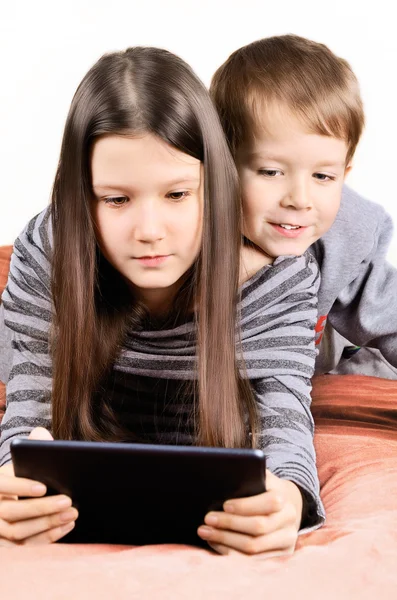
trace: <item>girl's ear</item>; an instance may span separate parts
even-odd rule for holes
[[[351,170],[353,165],[350,162],[345,168],[344,174],[344,178],[345,180],[348,174],[349,174]]]

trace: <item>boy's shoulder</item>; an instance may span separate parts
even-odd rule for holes
[[[371,201],[364,197],[354,190],[346,185],[344,185],[342,191],[342,196],[340,209],[334,224],[345,223],[347,220],[354,219],[360,226],[362,222],[365,228],[376,229],[383,220],[388,217],[386,210],[378,203]]]
[[[348,251],[350,255],[354,255],[358,261],[363,260],[380,245],[388,245],[392,236],[393,228],[392,219],[382,206],[365,198],[344,184],[342,194],[341,205],[334,223],[327,233],[310,248],[312,250],[321,264],[324,253],[331,255],[340,254]]]

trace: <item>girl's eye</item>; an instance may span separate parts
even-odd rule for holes
[[[111,197],[108,197],[104,199],[105,204],[115,206],[121,206],[127,203],[128,202],[128,198],[124,196],[115,196]]]
[[[330,181],[334,181],[336,177],[322,173],[315,173],[314,172],[313,177],[320,181],[325,181],[323,182]]]
[[[282,171],[278,169],[260,169],[259,171],[258,169],[258,174],[261,175],[272,178],[282,175]]]
[[[188,197],[190,195],[189,192],[185,191],[182,191],[178,192],[172,192],[166,195],[172,200],[177,201],[181,201]]]

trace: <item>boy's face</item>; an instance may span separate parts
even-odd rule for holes
[[[310,133],[299,120],[285,110],[275,108],[266,112],[266,127],[259,128],[253,140],[240,150],[237,156],[237,164],[241,180],[244,217],[243,234],[271,257],[303,254],[309,246],[326,233],[333,223],[340,205],[343,181],[350,167],[346,167],[347,142],[333,137]]]

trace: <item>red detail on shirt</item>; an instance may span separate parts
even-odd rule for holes
[[[323,316],[320,316],[315,327],[316,336],[316,340],[315,345],[319,345],[322,339],[324,332],[325,325],[327,320],[327,315]]]

